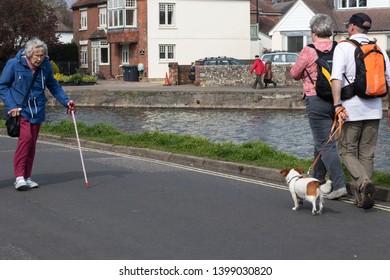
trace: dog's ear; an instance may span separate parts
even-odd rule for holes
[[[280,175],[281,174],[285,177],[286,177],[290,170],[288,169],[284,169],[280,171]]]
[[[298,167],[293,169],[299,173],[299,174],[303,174],[305,172],[300,168]]]

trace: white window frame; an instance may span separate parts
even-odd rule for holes
[[[339,9],[346,9],[363,8],[367,8],[368,6],[368,0],[366,0],[366,4],[361,6],[360,5],[360,1],[358,0],[338,0],[337,5]],[[351,6],[352,3],[350,2],[355,1],[357,5]],[[343,8],[343,4],[345,5]],[[343,3],[344,2],[346,3]]]
[[[170,62],[174,61],[176,56],[175,53],[176,45],[172,44],[160,44],[159,47],[159,61],[162,62]],[[162,55],[163,53],[163,57]]]
[[[107,9],[106,5],[100,5],[102,6],[98,6],[99,10],[99,27],[104,29],[107,28]]]
[[[87,30],[88,24],[88,14],[87,9],[80,9],[80,30]]]
[[[83,68],[88,68],[88,43],[86,42],[80,42],[80,67]]]
[[[108,0],[108,12],[107,16],[108,20],[108,29],[123,28],[137,28],[137,0]],[[133,22],[129,22],[130,14]]]
[[[107,41],[108,40],[100,40],[99,43],[99,65],[109,65],[110,63],[110,50],[109,45]],[[102,51],[103,49],[107,49],[107,62],[103,62]]]
[[[259,34],[258,29],[259,31],[258,24],[251,24],[250,27],[250,31],[251,41],[258,41],[259,39]]]
[[[386,50],[389,50],[390,48],[390,35],[387,35],[387,43]]]
[[[129,45],[128,44],[120,46],[122,47],[121,54],[121,61],[122,65],[126,65],[130,64],[130,54]]]
[[[169,3],[161,2],[163,3],[159,3],[159,14],[158,12],[159,20],[159,26],[162,27],[175,27],[176,9],[176,4],[174,3]],[[161,22],[161,13],[164,13],[164,22]],[[169,16],[171,12],[171,19]],[[170,22],[169,23],[169,18],[172,21]]]

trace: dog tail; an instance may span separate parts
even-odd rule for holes
[[[331,192],[331,183],[333,183],[329,180],[327,180],[324,184],[320,185],[320,189],[323,193],[327,194]]]

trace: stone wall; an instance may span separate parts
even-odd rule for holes
[[[256,77],[255,73],[250,74],[251,65],[240,66],[238,65],[234,65],[230,66],[199,66],[199,80],[194,83],[204,87],[227,86],[240,86],[247,87],[251,86],[254,81]],[[275,65],[272,67],[273,73],[273,79],[277,84],[277,86],[285,87],[286,86],[301,87],[303,82],[293,80],[290,76],[289,72],[291,68],[291,65]]]

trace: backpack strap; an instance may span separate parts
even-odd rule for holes
[[[359,42],[353,39],[351,39],[347,38],[347,39],[340,41],[340,43],[345,42],[347,42],[351,44],[356,48],[360,47],[362,45]],[[351,83],[347,77],[345,73],[343,73],[343,74],[344,77],[350,86]]]
[[[332,48],[330,50],[326,50],[323,52],[317,49],[314,44],[308,44],[307,46],[316,50],[317,54],[319,57],[323,55],[324,53],[333,52],[338,43],[336,42],[338,41],[333,41],[332,44]]]
[[[307,46],[314,49],[316,52],[318,56],[319,57],[320,57],[326,52],[333,52],[335,48],[337,45],[337,41],[333,41],[332,48],[329,50],[327,50],[323,52],[317,49],[314,44],[308,44]],[[309,79],[314,86],[315,84],[308,71],[305,68],[305,72],[307,73]]]
[[[357,49],[359,48],[359,51],[362,53],[360,49],[360,48],[362,45],[362,44],[358,42],[359,41],[353,39],[347,38],[347,39],[340,41],[340,43],[343,42],[347,42],[351,44]],[[343,73],[344,78],[347,80],[348,84],[352,84],[351,83],[347,77],[345,73]],[[363,43],[366,44],[377,44],[373,41],[368,41],[367,43]]]

